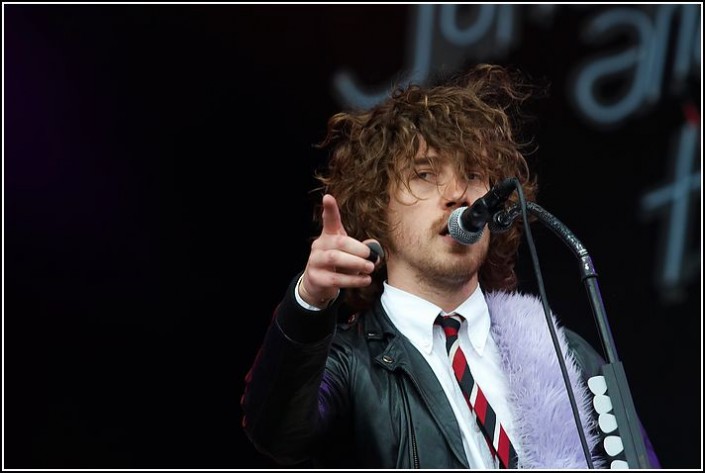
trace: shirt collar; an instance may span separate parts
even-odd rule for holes
[[[401,333],[405,336],[418,348],[427,353],[431,353],[433,346],[433,325],[438,314],[447,315],[450,313],[443,312],[441,308],[430,302],[415,295],[389,285],[385,281],[381,301],[384,308],[393,323]],[[480,356],[483,352],[490,330],[490,321],[489,312],[483,292],[478,286],[471,296],[458,306],[454,312],[463,316],[466,322],[461,326],[460,335],[468,337],[473,347]]]
[[[478,286],[471,296],[462,303],[458,307],[454,312],[461,315],[465,318],[465,322],[464,326],[467,334],[473,347],[479,355],[482,355],[489,336],[491,323],[488,307],[483,293],[479,286]],[[461,326],[461,337],[463,330]]]

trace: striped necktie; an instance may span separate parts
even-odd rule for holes
[[[451,361],[454,373],[470,409],[475,414],[475,418],[484,435],[493,456],[499,459],[500,468],[511,469],[517,469],[517,454],[503,427],[496,417],[494,410],[485,397],[483,392],[475,381],[468,366],[466,358],[459,344],[458,333],[463,320],[462,316],[455,314],[445,316],[438,315],[435,323],[441,326],[446,336],[446,348]]]

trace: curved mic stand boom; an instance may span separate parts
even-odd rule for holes
[[[597,323],[601,340],[608,362],[601,367],[602,372],[618,427],[625,459],[629,468],[651,468],[645,445],[622,363],[618,358],[616,348],[606,316],[597,281],[597,274],[589,254],[583,245],[567,227],[554,216],[534,202],[527,202],[527,210],[535,216],[565,243],[579,260],[581,277],[586,288],[593,313]],[[489,224],[492,231],[503,231],[509,228],[517,217],[521,216],[521,206],[517,204],[509,208],[496,213]]]

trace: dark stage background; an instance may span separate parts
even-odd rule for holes
[[[414,68],[448,72],[467,62],[496,62],[520,68],[538,82],[550,82],[550,95],[529,105],[537,120],[528,125],[540,148],[530,159],[542,186],[537,202],[567,225],[586,246],[597,268],[604,305],[637,409],[666,468],[702,468],[701,153],[701,5],[463,5],[248,5],[4,5],[4,468],[269,468],[275,466],[254,450],[241,432],[239,403],[245,376],[277,302],[294,274],[303,268],[311,235],[313,171],[326,158],[311,146],[322,138],[328,115],[358,102],[341,85],[347,76],[361,98],[373,96]],[[550,305],[563,322],[600,348],[599,337],[574,256],[551,232],[536,223],[533,228]],[[525,242],[520,257],[521,290],[537,290]]]

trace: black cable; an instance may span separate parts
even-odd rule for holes
[[[527,205],[521,184],[517,178],[511,178],[515,183],[520,203],[521,211],[526,233],[525,234],[537,282],[539,294],[543,305],[544,313],[559,363],[563,378],[569,398],[571,407],[580,439],[587,464],[590,469],[594,469],[594,467],[589,449],[578,411],[577,406],[566,368],[564,359],[550,314],[550,309],[547,302],[547,298],[544,285],[537,254],[531,231],[528,215]]]

